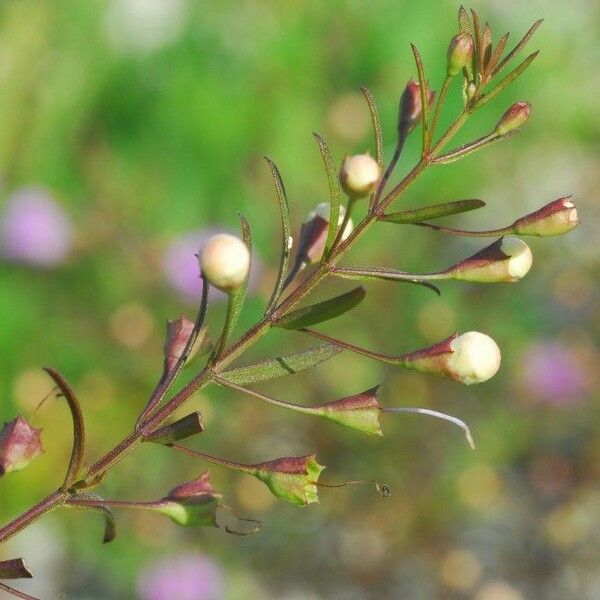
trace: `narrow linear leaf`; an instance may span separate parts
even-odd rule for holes
[[[73,503],[67,502],[67,506],[82,510],[92,510],[98,512],[103,516],[105,525],[103,539],[103,544],[109,543],[115,539],[117,533],[116,520],[112,511],[108,506],[101,504],[105,500],[98,495],[88,492],[82,492],[73,497]],[[91,501],[94,503],[86,504],[77,504],[77,500]]]
[[[488,66],[492,53],[492,31],[490,25],[486,22],[483,29],[482,38],[483,68],[484,71],[487,71]]]
[[[499,94],[523,73],[540,52],[538,50],[530,55],[517,67],[503,79],[491,90],[480,98],[475,105],[475,109],[485,105]]]
[[[401,271],[379,267],[338,267],[332,270],[333,275],[346,279],[365,281],[383,280],[410,283],[423,286],[433,290],[436,294],[441,295],[440,290],[434,285],[422,277]]]
[[[318,144],[324,165],[328,181],[330,201],[330,210],[329,227],[324,250],[323,257],[327,257],[333,245],[335,238],[338,225],[341,199],[341,190],[337,174],[336,166],[333,159],[332,154],[324,138],[317,133],[312,133]]]
[[[28,566],[27,566],[23,558],[19,558],[15,559],[0,561],[0,579],[15,579],[32,578],[33,576]]]
[[[360,286],[346,293],[313,305],[301,308],[293,311],[284,316],[275,323],[275,326],[287,329],[298,329],[316,324],[332,319],[345,313],[351,310],[363,300],[366,295],[365,289]]]
[[[452,235],[467,237],[496,237],[515,233],[511,226],[505,228],[501,228],[493,230],[477,231],[472,231],[440,226],[435,224],[424,222],[418,222],[413,224],[416,225]]]
[[[63,486],[67,487],[74,483],[81,468],[84,457],[85,443],[85,431],[83,415],[78,401],[72,389],[63,377],[57,370],[50,367],[43,368],[53,380],[65,398],[69,407],[71,413],[73,425],[73,443],[71,455]]]
[[[368,105],[369,110],[372,122],[376,149],[375,156],[377,163],[381,166],[383,166],[383,140],[382,129],[380,120],[375,100],[372,94],[368,88],[364,86],[360,86],[361,91]]]
[[[341,348],[332,344],[324,344],[319,346],[313,347],[301,352],[285,355],[229,370],[220,374],[221,378],[236,384],[256,383],[300,372],[316,366],[330,359],[341,351]]]
[[[486,69],[487,72],[490,78],[491,77],[505,48],[509,38],[509,33],[507,32],[499,41],[497,45],[493,51]]]
[[[543,23],[543,19],[540,19],[535,22],[524,36],[510,52],[506,56],[493,70],[493,75],[497,75],[526,45],[540,25]]]
[[[475,46],[475,57],[476,73],[481,74],[483,70],[483,42],[481,26],[479,16],[475,10],[471,9],[471,13],[473,21],[473,30]]]
[[[474,210],[486,206],[484,201],[477,199],[468,199],[464,200],[456,201],[409,210],[384,215],[380,220],[387,222],[398,224],[410,224],[417,223],[421,221],[435,219]]]
[[[461,5],[458,12],[458,18],[459,32],[463,34],[471,34],[471,26],[469,17],[467,11],[463,5]]]
[[[418,74],[421,102],[422,143],[423,152],[426,152],[429,146],[429,97],[422,59],[418,50],[414,44],[411,44],[411,46]]]
[[[494,133],[456,148],[446,153],[439,156],[432,161],[435,165],[448,164],[457,161],[479,150],[487,147],[495,143],[506,139],[519,132],[517,131],[513,131],[503,135],[498,135]]]
[[[284,288],[285,281],[288,271],[288,267],[291,248],[290,240],[291,238],[291,231],[289,209],[287,197],[283,181],[279,170],[274,162],[270,158],[265,157],[271,172],[275,188],[280,210],[282,239],[281,248],[281,258],[276,283],[270,299],[267,306],[266,312],[269,313],[276,304]]]

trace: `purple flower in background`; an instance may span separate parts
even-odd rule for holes
[[[163,258],[163,272],[169,284],[180,296],[183,301],[190,305],[195,305],[200,301],[202,285],[199,275],[199,264],[196,256],[212,236],[218,233],[231,233],[230,231],[214,228],[209,228],[190,232],[173,240],[167,248]],[[255,254],[253,253],[249,284],[249,291],[255,290],[260,276],[261,268]],[[209,301],[223,300],[227,297],[225,293],[211,287],[209,295]]]
[[[589,378],[586,373],[584,357],[580,356],[576,350],[559,342],[547,342],[536,344],[528,348],[522,358],[522,383],[527,392],[534,398],[540,402],[556,406],[568,406],[580,402],[589,387]]]
[[[141,571],[138,578],[138,592],[140,600],[220,600],[224,594],[224,581],[222,573],[218,565],[208,557],[198,554],[189,554],[173,558],[160,560]]]
[[[71,249],[72,239],[71,223],[69,217],[57,202],[42,188],[28,187],[16,191],[9,198],[0,215],[0,252],[5,259],[41,267],[50,267],[62,263]]]

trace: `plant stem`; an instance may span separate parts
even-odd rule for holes
[[[342,241],[334,247],[325,261],[315,269],[311,275],[291,292],[271,313],[260,320],[235,342],[223,350],[213,363],[207,366],[183,388],[161,407],[146,418],[119,443],[89,467],[80,481],[75,483],[74,488],[84,489],[97,483],[107,471],[118,463],[144,441],[144,436],[151,432],[167,419],[195,393],[213,381],[214,375],[240,356],[267,333],[274,322],[301,301],[330,274],[330,270],[342,257],[363,235],[393,201],[408,188],[411,184],[430,163],[432,158],[446,145],[466,121],[470,114],[470,109],[465,109],[449,127],[427,155],[423,157],[403,179],[379,202],[375,204],[346,240]],[[25,511],[0,529],[0,544],[28,526],[49,511],[61,505],[65,504],[70,495],[60,489],[51,493],[37,504]],[[401,151],[400,144],[392,160],[394,166]],[[378,194],[383,196],[383,187],[380,183]]]
[[[430,132],[432,139],[435,134],[437,127],[442,108],[445,102],[446,97],[452,80],[452,76],[447,75],[442,85],[439,96],[437,101],[431,126]]]
[[[0,529],[0,543],[4,542],[13,536],[34,521],[63,503],[68,494],[58,490],[49,495],[22,514],[14,519],[5,526]]]

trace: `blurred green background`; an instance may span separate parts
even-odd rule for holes
[[[395,369],[344,352],[319,370],[261,387],[289,401],[315,404],[381,384],[382,404],[429,407],[463,417],[472,428],[478,450],[471,452],[457,428],[419,416],[383,416],[384,439],[377,439],[210,387],[189,404],[203,412],[208,430],[191,445],[246,463],[313,451],[327,467],[325,482],[372,478],[390,484],[392,497],[381,499],[370,486],[320,490],[321,504],[302,509],[276,502],[257,481],[211,467],[212,481],[238,513],[262,520],[262,532],[242,539],[217,530],[181,529],[157,515],[120,513],[117,541],[104,548],[97,514],[56,512],[1,549],[2,557],[25,555],[37,578],[18,587],[45,598],[91,599],[318,598],[466,598],[504,600],[600,598],[600,409],[597,402],[598,211],[594,203],[599,185],[600,6],[596,0],[514,2],[491,0],[474,5],[493,26],[495,42],[508,29],[513,44],[537,17],[547,18],[530,47],[542,52],[528,72],[465,127],[457,144],[486,133],[513,101],[528,99],[535,113],[522,134],[461,161],[426,173],[401,200],[406,208],[476,196],[489,206],[447,222],[467,227],[498,227],[560,196],[574,194],[583,224],[568,236],[531,240],[535,267],[519,285],[443,284],[441,299],[424,289],[376,282],[358,310],[323,329],[377,350],[402,353],[437,341],[455,331],[481,330],[495,337],[503,352],[503,366],[492,382],[471,388]],[[44,429],[45,454],[25,470],[0,481],[0,519],[7,520],[60,482],[70,445],[70,420],[63,401],[49,400],[33,414],[52,386],[39,367],[49,364],[61,370],[79,394],[88,423],[90,461],[126,434],[161,372],[164,322],[183,313],[194,318],[193,281],[177,269],[193,260],[193,247],[207,230],[237,231],[239,210],[250,220],[256,247],[254,287],[241,326],[259,319],[272,285],[278,256],[279,222],[264,153],[277,161],[286,182],[296,229],[314,204],[326,198],[326,181],[311,131],[324,133],[336,156],[373,149],[369,118],[356,86],[368,85],[380,103],[387,157],[393,150],[396,105],[406,80],[415,76],[409,41],[420,47],[432,87],[440,89],[448,40],[455,34],[457,4],[452,1],[362,0],[324,1],[57,0],[5,1],[0,4],[0,206],[7,242],[11,218],[58,229],[48,244],[6,250],[0,266],[0,417],[7,421],[20,412]],[[480,248],[483,241],[452,239],[421,229],[380,224],[354,251],[349,263],[384,264],[418,272],[442,268]],[[204,466],[162,448],[142,448],[115,469],[100,492],[106,497],[155,499],[179,482],[198,476]],[[300,333],[271,334],[250,355],[268,356],[306,344]],[[195,592],[161,592],[170,578],[200,586]],[[442,118],[447,124],[462,102],[457,82]],[[225,310],[217,295],[208,320],[216,333]],[[404,171],[417,157],[418,134],[411,139],[400,167]],[[322,294],[348,287],[334,282]]]

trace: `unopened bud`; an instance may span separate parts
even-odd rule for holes
[[[299,253],[303,255],[309,263],[313,264],[319,262],[322,257],[328,233],[330,213],[330,203],[324,202],[317,205],[309,214],[307,220],[303,225],[299,247]],[[344,240],[350,235],[353,229],[353,223],[351,217],[345,227],[341,239]],[[342,224],[345,214],[345,207],[339,206],[338,227]]]
[[[421,99],[420,84],[414,80],[410,80],[407,84],[400,100],[399,122],[398,127],[400,133],[406,135],[415,128],[421,118],[422,106]],[[435,97],[435,92],[427,89],[428,101],[431,106]]]
[[[374,191],[382,175],[382,170],[380,165],[368,154],[348,155],[344,158],[339,176],[341,186],[349,197],[357,199],[367,196]]]
[[[486,381],[495,375],[499,368],[501,360],[500,350],[494,340],[486,335],[475,331],[471,331],[460,335],[454,335],[435,345],[413,353],[407,356],[403,364],[407,367],[423,372],[432,373],[443,376],[464,384],[469,385]]]
[[[195,435],[203,432],[204,428],[200,412],[196,411],[174,422],[161,427],[145,437],[145,441],[160,444],[171,444],[175,442]]]
[[[507,282],[516,282],[526,275],[532,264],[533,257],[530,249],[527,244],[518,238],[510,237],[504,237],[470,257],[445,270],[442,277],[458,280],[486,283]]]
[[[555,200],[536,211],[522,217],[516,221],[511,228],[516,234],[522,235],[545,236],[552,236],[564,234],[576,227],[579,223],[576,207],[570,196]]]
[[[359,394],[324,404],[315,408],[315,412],[331,420],[348,427],[374,435],[383,435],[381,429],[379,421],[379,416],[381,409],[380,405],[377,399],[378,386]]]
[[[12,471],[17,471],[23,469],[29,465],[32,461],[43,453],[40,435],[41,429],[34,428],[22,417],[20,416],[5,424],[0,434],[0,476]]]
[[[506,111],[499,121],[494,130],[497,135],[506,135],[521,128],[528,120],[531,114],[532,108],[530,102],[523,101],[514,104]]]
[[[472,81],[468,81],[466,78],[463,83],[463,101],[466,106],[474,97],[477,90],[477,85]]]
[[[251,474],[266,484],[274,495],[284,501],[301,506],[305,506],[311,503],[318,502],[317,482],[321,472],[325,467],[317,462],[315,454],[298,457],[284,457],[251,466]]]
[[[200,256],[200,265],[203,274],[212,285],[221,290],[230,293],[242,286],[248,277],[250,266],[250,254],[246,245],[237,237],[222,233],[214,236],[208,240]]]
[[[185,351],[188,341],[195,327],[195,323],[183,316],[178,319],[173,321],[167,320],[167,332],[164,347],[164,355],[165,359],[164,370],[165,375],[172,371]],[[206,327],[202,327],[199,332],[186,358],[186,363],[190,362],[194,357],[209,349],[211,344]]]
[[[474,47],[473,38],[468,33],[458,33],[451,41],[448,49],[447,58],[447,72],[448,76],[453,76],[457,74],[472,61]]]
[[[222,495],[214,490],[209,480],[209,474],[207,471],[197,479],[183,484],[172,489],[164,499],[155,503],[153,509],[167,516],[178,525],[185,526],[217,526],[216,517],[218,502]]]

